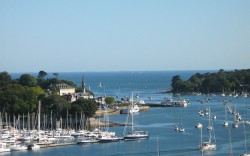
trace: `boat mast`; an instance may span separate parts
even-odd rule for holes
[[[69,127],[68,129],[68,108],[67,110],[67,114],[66,121],[67,119],[66,123],[67,121],[67,126],[66,126],[68,131]]]
[[[160,151],[159,142],[159,138],[157,136],[157,156],[160,156]]]
[[[28,112],[28,119],[27,117],[28,123],[28,132],[30,132],[30,119],[29,110]]]
[[[22,118],[23,116],[23,131],[24,129],[24,112]]]
[[[133,111],[131,114],[131,119],[132,117],[131,122],[131,128],[133,134],[134,131],[134,126],[133,115]],[[131,102],[132,102],[131,106],[132,108],[130,109],[133,109],[134,105],[133,107],[133,91],[132,94],[132,98]],[[129,113],[129,112],[128,111],[128,113]]]
[[[246,138],[247,140],[246,131],[246,125],[245,127],[246,123],[244,123],[244,130],[245,144],[245,153],[247,153],[247,143]],[[247,115],[247,107],[246,109],[246,117]],[[247,121],[247,120],[246,119],[246,121]]]
[[[39,140],[40,138],[40,115],[41,111],[40,113],[41,109],[40,111],[41,107],[41,101],[39,101],[38,110],[38,130]]]
[[[51,114],[50,118],[51,122],[51,132],[53,127],[52,116],[52,111],[51,109]]]
[[[203,128],[201,126],[200,130],[201,128],[201,139],[200,148],[202,148],[203,141],[202,134],[202,130]]]

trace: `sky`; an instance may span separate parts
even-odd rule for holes
[[[75,72],[98,71],[135,71],[202,70],[233,69],[250,69],[250,0],[244,0],[135,0],[35,0],[0,0],[0,72],[4,71],[11,72],[38,72],[41,70],[48,72]]]

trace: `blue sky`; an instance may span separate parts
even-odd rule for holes
[[[42,0],[38,1],[26,0],[0,0],[0,52],[1,56],[0,67],[0,71],[17,72],[36,72],[43,70],[50,72],[72,72],[95,71],[137,71],[172,70],[192,70],[243,69],[250,68],[250,0],[244,0],[239,1],[231,0],[206,0],[202,1],[196,0],[98,0],[85,1],[83,0]]]

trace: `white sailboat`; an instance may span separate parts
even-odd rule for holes
[[[98,142],[104,143],[111,142],[115,142],[120,140],[120,138],[115,135],[115,132],[110,132],[109,129],[108,122],[109,124],[109,119],[108,115],[105,114],[104,117],[105,120],[104,121],[105,123],[104,128],[103,130],[105,131],[101,131],[96,139],[98,140]]]
[[[210,113],[211,115],[210,110],[210,106],[209,108],[208,116],[209,120],[209,124],[207,128],[207,130],[212,130],[213,128],[211,124],[211,117]]]
[[[198,122],[195,127],[198,128],[202,128],[204,126],[202,124]]]
[[[149,137],[148,132],[149,131],[140,130],[136,130],[134,126],[134,113],[128,113],[127,118],[126,127],[125,125],[124,132],[124,140],[132,140],[147,139]],[[132,94],[132,107],[133,105],[133,92]]]
[[[245,147],[245,153],[240,155],[241,156],[250,156],[250,153],[247,152],[247,140],[245,139],[247,139],[246,135],[246,131],[245,127],[246,127],[244,123],[244,133]]]
[[[185,130],[185,128],[183,128],[182,123],[182,112],[180,107],[180,112],[181,116],[180,114],[181,118],[181,121],[180,126],[178,130],[180,131],[178,132],[184,132]]]
[[[201,143],[199,147],[202,152],[205,151],[217,150],[216,149],[216,144],[214,143],[212,143],[211,138],[211,130],[209,130],[209,141],[205,142],[203,142],[202,136],[203,138],[202,133],[202,128],[200,128],[201,130]]]
[[[212,143],[212,131],[214,134],[214,128],[213,128],[211,124],[210,126],[210,119],[211,121],[210,116],[210,107],[209,110],[209,125],[207,129],[208,129],[209,133],[209,140],[207,142],[203,142],[202,129],[201,127],[201,142],[200,147],[199,145],[201,151],[204,152],[202,151],[207,151],[216,150],[215,135],[214,136],[214,143]]]
[[[225,106],[225,121],[223,122],[223,126],[227,127],[228,126],[227,115],[227,110]]]
[[[236,117],[236,115],[234,115],[234,123],[232,124],[233,128],[238,128],[239,124],[239,122]]]

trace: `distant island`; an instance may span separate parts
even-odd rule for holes
[[[225,71],[221,69],[216,73],[207,73],[203,74],[197,73],[193,75],[187,80],[186,81],[182,80],[180,76],[178,75],[172,77],[172,84],[171,82],[172,89],[172,93],[175,94],[192,94],[190,93],[197,94],[212,94],[233,95],[246,95],[249,93],[250,89],[250,69],[246,69],[230,71]]]

